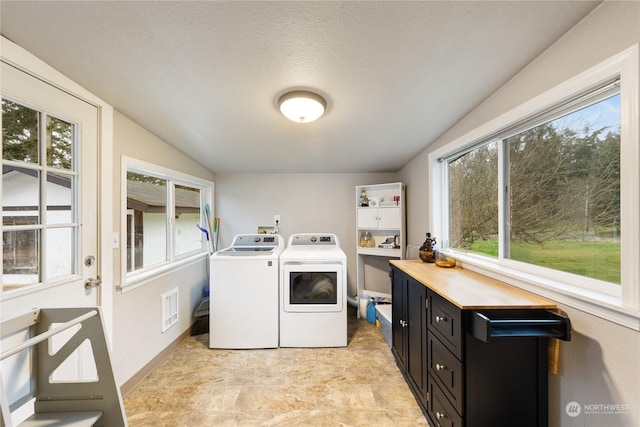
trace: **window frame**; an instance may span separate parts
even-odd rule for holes
[[[624,231],[621,237],[621,286],[583,277],[578,284],[575,275],[502,258],[502,250],[497,259],[482,255],[450,249],[451,253],[467,268],[598,316],[636,330],[640,330],[640,101],[640,44],[631,47],[488,122],[432,152],[428,156],[429,198],[430,228],[436,236],[448,236],[448,182],[446,162],[442,160],[469,149],[484,141],[488,142],[511,127],[515,128],[524,122],[547,113],[579,96],[619,78],[621,103],[621,185],[621,224]],[[504,230],[504,191],[499,191],[499,231]],[[503,163],[499,154],[499,167],[498,188],[503,188]]]
[[[121,262],[120,266],[121,276],[121,283],[117,288],[123,292],[131,290],[150,282],[160,276],[168,274],[176,268],[186,266],[199,261],[210,254],[210,248],[206,240],[201,249],[195,250],[178,255],[175,254],[176,233],[175,214],[175,186],[185,186],[200,190],[200,208],[201,216],[200,225],[204,226],[206,222],[205,216],[205,205],[210,206],[213,213],[213,196],[214,186],[213,182],[138,159],[122,155],[121,170],[121,207],[120,222]],[[166,234],[166,257],[163,262],[129,272],[127,270],[127,218],[128,214],[127,203],[127,172],[133,172],[159,178],[165,180],[167,185]]]

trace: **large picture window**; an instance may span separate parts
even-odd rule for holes
[[[615,86],[612,95],[600,100],[602,95],[592,97],[588,105],[509,136],[488,142],[448,162],[450,239],[452,247],[496,257],[506,258],[618,284],[620,279],[620,97]],[[499,187],[499,168],[504,169],[504,213],[506,220],[500,230]]]
[[[126,232],[126,251],[123,251],[123,285],[165,270],[175,264],[210,251],[210,243],[205,232],[208,222],[204,216],[205,206],[211,202],[212,183],[174,171],[137,160],[125,158],[123,164],[125,187],[125,202],[123,218],[123,228]]]
[[[430,230],[445,243],[464,266],[636,329],[640,331],[640,248],[637,243],[640,239],[640,91],[637,65],[639,53],[635,46],[437,149],[429,153],[431,221]]]

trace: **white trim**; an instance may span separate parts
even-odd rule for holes
[[[621,241],[621,253],[628,253],[635,258],[622,263],[621,281],[624,285],[622,289],[622,303],[640,313],[640,175],[640,49],[640,45],[636,45],[626,51],[628,55],[621,61],[621,68],[620,72],[626,88],[621,94],[621,151],[626,154],[621,156],[621,177],[634,177],[634,179],[621,179],[621,196],[621,224],[632,224],[625,228]]]
[[[531,266],[522,269],[512,260],[496,259],[452,251],[465,267],[474,270],[516,286],[633,329],[640,330],[640,79],[640,46],[636,44],[622,52],[471,131],[430,153],[428,157],[430,188],[430,229],[440,236],[449,235],[446,211],[447,202],[443,184],[446,180],[446,167],[438,160],[446,157],[526,118],[539,114],[551,106],[565,102],[580,93],[603,84],[619,76],[621,81],[621,176],[634,179],[621,179],[621,221],[625,230],[621,238],[621,291],[610,291],[614,286],[603,285],[599,291],[597,285],[580,286],[575,280],[567,279],[570,275],[554,271],[552,276],[540,274],[541,269]],[[584,283],[596,281],[586,278],[580,278],[580,282]]]
[[[166,178],[182,184],[186,184],[195,185],[205,189],[210,187],[212,188],[214,183],[210,181],[178,171],[174,170],[135,158],[122,155],[122,165],[123,175],[126,179],[126,174],[127,168],[135,169],[136,171],[157,177]],[[126,190],[126,182],[124,187]],[[125,193],[125,201],[126,199],[126,191]]]
[[[116,286],[116,289],[123,294],[129,292],[147,284],[155,281],[161,278],[177,272],[177,271],[198,263],[204,259],[208,258],[208,253],[200,253],[197,255],[174,262],[164,264],[164,265],[155,269],[147,271],[143,274],[129,278],[128,282]]]

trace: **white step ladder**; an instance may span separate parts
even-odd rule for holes
[[[22,427],[46,427],[69,426],[73,427],[94,426],[115,427],[128,426],[121,395],[115,381],[99,307],[88,308],[63,308],[37,309],[16,318],[5,321],[0,324],[0,333],[3,339],[8,336],[29,330],[33,331],[31,338],[9,348],[0,348],[0,363],[14,355],[26,351],[30,351],[32,392],[26,398],[35,398],[34,406],[35,413],[17,426]],[[52,373],[87,340],[90,344],[97,373],[97,380],[72,382],[52,381]],[[8,400],[5,387],[13,385],[4,381],[0,374],[0,427],[14,427],[11,414],[28,399],[22,398],[10,404]],[[54,354],[50,354],[51,338],[73,327],[77,330]]]

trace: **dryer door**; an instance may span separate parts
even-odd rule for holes
[[[344,265],[332,263],[298,263],[292,262],[283,264],[282,275],[282,293],[284,312],[310,313],[321,312],[339,312],[345,309],[344,305],[345,293]]]

